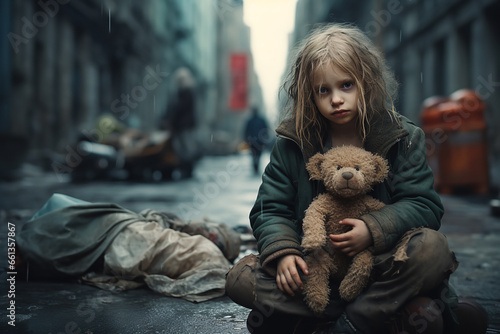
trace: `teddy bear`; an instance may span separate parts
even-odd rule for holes
[[[314,313],[321,314],[329,302],[330,296],[329,279],[340,281],[339,295],[344,301],[351,301],[358,296],[368,283],[373,263],[373,247],[369,247],[351,258],[338,250],[328,240],[330,234],[341,234],[349,231],[353,227],[339,224],[342,219],[349,218],[359,219],[363,214],[380,209],[384,204],[367,194],[375,184],[383,182],[388,175],[389,166],[386,160],[359,147],[349,145],[332,148],[324,154],[318,153],[311,157],[305,166],[312,180],[323,181],[326,191],[315,198],[306,211],[303,221],[303,236],[301,244],[309,270],[304,286],[303,294],[305,302]]]

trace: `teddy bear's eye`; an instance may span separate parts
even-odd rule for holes
[[[355,169],[357,171],[361,170],[359,168],[359,167],[356,166]]]
[[[339,170],[343,167],[339,165],[338,165],[337,168],[337,170]]]

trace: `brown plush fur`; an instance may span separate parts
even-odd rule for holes
[[[388,165],[386,160],[363,149],[353,146],[334,147],[323,155],[319,153],[311,157],[306,167],[312,179],[324,181],[327,193],[321,194],[312,202],[306,211],[303,223],[303,233],[302,246],[307,254],[305,258],[309,268],[309,274],[304,286],[304,298],[308,306],[316,313],[322,313],[328,303],[330,296],[329,282],[331,278],[341,281],[339,292],[342,299],[349,301],[355,299],[366,286],[368,282],[373,263],[372,248],[366,249],[352,258],[335,249],[328,239],[328,234],[340,234],[349,231],[352,227],[338,224],[343,218],[358,218],[364,214],[381,208],[385,204],[365,194],[377,183],[382,182],[388,175]]]

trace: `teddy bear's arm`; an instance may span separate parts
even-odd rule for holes
[[[321,194],[312,202],[306,211],[303,221],[303,231],[304,235],[302,241],[302,247],[306,250],[312,250],[324,246],[326,243],[327,237],[325,227],[325,223],[329,210],[332,206],[330,196],[326,194]]]
[[[366,196],[364,200],[364,203],[366,208],[366,212],[370,212],[378,210],[385,206],[385,204],[378,200],[370,196]]]

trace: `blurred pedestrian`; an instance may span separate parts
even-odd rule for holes
[[[258,108],[254,107],[252,109],[252,114],[248,120],[245,127],[245,133],[244,131],[245,140],[250,147],[252,156],[252,164],[254,173],[257,174],[259,173],[260,163],[261,154],[266,147],[269,142],[268,131],[268,126],[266,121],[259,113]]]
[[[173,101],[172,106],[172,110],[169,111],[170,115],[169,116],[170,129],[177,134],[192,129],[196,126],[195,113],[195,96],[194,92],[195,86],[195,81],[189,69],[182,67],[174,73],[174,78],[176,86],[174,95],[172,97]]]
[[[201,153],[198,142],[196,132],[196,100],[195,89],[196,83],[190,70],[185,67],[181,67],[174,73],[174,81],[175,87],[171,102],[167,111],[162,120],[162,127],[171,132],[172,144],[175,153],[179,162],[179,166],[184,176],[191,176],[195,161],[200,157]]]

